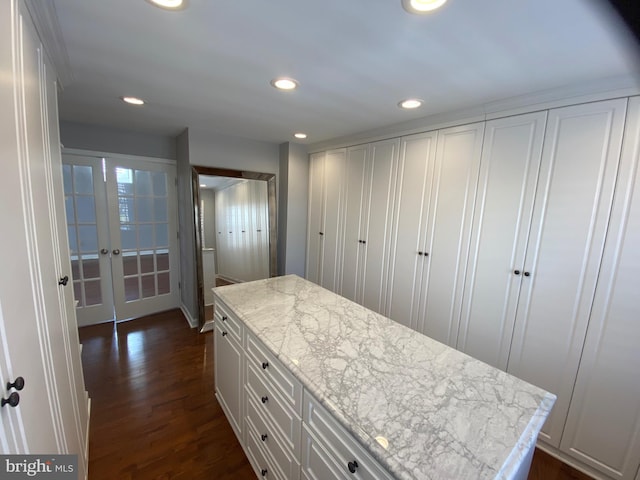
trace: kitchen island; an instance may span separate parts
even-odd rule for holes
[[[216,394],[258,476],[270,478],[322,478],[327,475],[339,478],[456,479],[526,479],[537,436],[555,401],[555,396],[440,343],[301,278],[291,275],[212,289],[215,297]]]

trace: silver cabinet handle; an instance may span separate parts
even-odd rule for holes
[[[119,249],[115,249],[111,252],[115,255],[119,255],[120,254],[120,250]]]

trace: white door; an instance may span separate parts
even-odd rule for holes
[[[428,261],[425,267],[426,282],[423,287],[418,326],[418,330],[434,339],[454,347],[456,343],[464,282],[464,277],[468,255],[473,212],[480,162],[483,137],[484,123],[477,123],[438,131],[438,137],[426,243],[418,249],[428,253]]]
[[[316,284],[320,284],[320,266],[322,261],[323,229],[323,185],[325,152],[313,154],[310,157],[309,196],[308,223],[307,234],[307,249],[306,278]]]
[[[553,446],[558,447],[570,402],[599,270],[617,173],[627,101],[620,99],[556,109],[549,112],[543,148],[541,167],[525,263],[520,269],[524,274],[507,371],[514,375],[557,395],[557,401],[539,436]]]
[[[423,287],[422,283],[424,266],[428,259],[423,249],[426,242],[426,224],[429,205],[436,146],[437,131],[402,138],[399,160],[395,217],[392,233],[392,242],[390,258],[389,295],[387,313],[390,318],[414,329],[418,327],[420,293]]]
[[[342,247],[343,251],[343,260],[341,268],[342,276],[342,285],[341,294],[352,301],[361,302],[361,294],[363,255],[363,241],[365,226],[363,207],[365,197],[366,165],[368,150],[367,145],[348,148],[346,156],[344,210],[345,214],[344,235]]]
[[[63,160],[64,192],[71,261],[74,296],[77,301],[77,318],[80,326],[104,322],[114,319],[114,307],[109,229],[106,201],[106,192],[103,174],[103,159],[98,157],[75,155],[64,155]]]
[[[370,309],[379,313],[386,313],[386,293],[388,285],[389,259],[396,180],[399,145],[399,139],[393,139],[370,144],[367,176],[366,195],[363,206],[365,227],[362,243],[364,250],[364,261],[362,265],[362,296],[359,303]]]
[[[489,121],[486,126],[471,245],[457,348],[480,360],[502,369],[506,369],[520,287],[523,277],[521,269],[524,262],[538,176],[546,118],[546,111]]]
[[[613,478],[632,480],[640,465],[640,380],[637,373],[640,362],[640,302],[638,298],[640,270],[640,162],[640,96],[630,100],[620,169],[606,245],[573,397],[561,443],[561,450]]]
[[[0,409],[0,443],[3,453],[47,454],[68,453],[78,454],[79,478],[86,478],[85,454],[87,418],[76,325],[71,299],[71,284],[60,281],[70,274],[70,265],[63,253],[67,243],[63,223],[63,208],[56,103],[57,88],[55,75],[43,55],[42,47],[22,1],[0,2],[0,35],[3,44],[9,47],[0,50],[0,70],[7,81],[0,82],[0,103],[5,114],[0,120],[0,141],[5,157],[0,184],[0,221],[5,228],[0,241],[0,261],[6,273],[0,278],[0,380],[4,399],[13,392],[20,397],[16,407],[6,405]],[[4,386],[20,375],[25,379],[24,389],[7,391]]]
[[[75,296],[78,301],[78,317],[81,326],[115,319],[123,320],[178,307],[178,262],[175,179],[175,166],[167,162],[114,156],[105,158],[71,153],[65,155],[65,195]]]

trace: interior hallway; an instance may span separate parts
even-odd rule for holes
[[[87,388],[92,401],[91,408],[89,466],[89,480],[164,480],[169,479],[192,480],[240,480],[256,478],[214,395],[213,364],[213,333],[198,334],[196,329],[190,329],[179,309],[117,324],[110,323],[80,328],[80,339],[83,345],[82,359]],[[537,450],[528,480],[588,480],[586,476]]]

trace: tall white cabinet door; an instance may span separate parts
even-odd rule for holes
[[[398,138],[374,143],[370,145],[369,170],[370,179],[366,199],[366,232],[362,239],[365,255],[362,288],[362,299],[359,303],[370,309],[380,313],[385,313],[386,307],[386,294],[388,279],[388,273],[389,247],[391,239],[391,225],[393,217],[398,153],[400,142]]]
[[[343,198],[342,187],[344,179],[344,171],[346,156],[346,149],[327,151],[324,163],[323,208],[323,226],[322,234],[323,240],[320,277],[320,285],[334,292],[340,291],[341,242],[342,224],[343,217],[342,212]]]
[[[507,372],[558,395],[556,403],[539,437],[557,448],[569,405],[600,265],[618,165],[626,107],[626,99],[573,106],[550,111],[545,136],[540,174],[526,259],[522,269],[524,275]]]
[[[345,177],[345,197],[344,210],[345,220],[344,227],[342,274],[342,287],[341,294],[353,301],[359,302],[362,296],[362,279],[363,251],[364,245],[362,241],[364,236],[365,222],[363,207],[365,196],[365,183],[367,183],[366,166],[368,151],[367,145],[349,148],[347,151]]]
[[[469,261],[467,271],[463,305],[457,348],[474,357],[501,369],[506,369],[522,275],[520,270],[524,264],[526,246],[539,170],[546,116],[546,111],[488,121],[486,125]]]
[[[397,180],[397,194],[390,255],[389,293],[387,311],[389,317],[413,329],[418,329],[419,309],[419,299],[423,286],[423,269],[428,257],[424,255],[427,214],[428,213],[435,156],[437,131],[404,137],[401,141]]]
[[[306,278],[316,284],[320,284],[320,266],[322,258],[322,230],[324,229],[323,222],[323,192],[324,164],[325,152],[310,155],[309,201],[307,237],[307,253]]]
[[[638,298],[640,268],[640,97],[635,97],[630,102],[620,169],[606,246],[574,392],[561,445],[563,451],[613,478],[633,480],[640,464],[640,381],[637,373],[640,362],[640,302]]]
[[[484,122],[441,130],[438,135],[434,180],[427,231],[428,238],[423,250],[430,255],[426,267],[426,285],[423,289],[423,298],[417,329],[434,339],[455,347],[457,338],[465,270],[468,254],[473,211],[477,185],[483,137]]]

